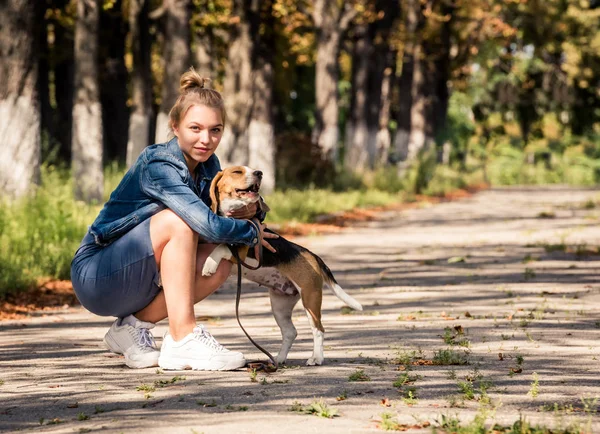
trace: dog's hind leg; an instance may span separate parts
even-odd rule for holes
[[[297,331],[292,321],[292,314],[294,307],[300,298],[300,294],[290,295],[282,295],[280,292],[273,289],[269,289],[270,298],[272,311],[275,319],[280,329],[282,337],[282,344],[279,352],[276,358],[277,362],[281,364],[285,362],[290,349],[297,335]]]
[[[324,329],[321,322],[321,315],[322,293],[321,289],[309,291],[303,289],[301,293],[303,303],[313,334],[313,355],[307,360],[306,364],[310,366],[317,365],[322,365],[324,358],[324,353],[323,349],[324,343]]]

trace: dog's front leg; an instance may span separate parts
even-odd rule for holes
[[[206,260],[203,267],[202,272],[202,276],[210,276],[216,273],[219,264],[222,259],[230,260],[232,258],[232,254],[229,248],[225,244],[221,244],[215,248],[211,254]]]
[[[297,331],[292,321],[292,314],[294,307],[300,298],[300,294],[290,295],[284,295],[275,290],[270,288],[269,291],[272,311],[275,319],[280,329],[282,337],[282,345],[276,359],[279,364],[284,363],[286,360],[291,347],[297,335]]]

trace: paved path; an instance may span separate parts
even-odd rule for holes
[[[298,306],[293,317],[300,334],[290,354],[289,366],[272,375],[257,374],[254,382],[249,372],[162,372],[156,369],[132,370],[98,345],[112,320],[95,316],[77,307],[50,315],[0,323],[0,431],[142,433],[305,433],[312,432],[345,433],[382,432],[378,425],[387,412],[390,421],[411,426],[411,432],[429,432],[433,426],[458,416],[467,425],[477,415],[487,415],[487,423],[513,424],[522,414],[529,422],[556,428],[576,425],[584,432],[600,432],[600,417],[595,414],[600,404],[600,255],[588,254],[600,248],[600,191],[557,188],[510,188],[480,192],[471,198],[400,212],[384,213],[381,220],[350,228],[336,235],[308,237],[296,240],[323,256],[342,286],[365,306],[363,314],[347,313],[340,301],[327,290],[323,308],[326,331],[326,365],[319,367],[303,366],[311,351],[311,334],[303,310]],[[228,285],[197,307],[197,313],[221,342],[254,358],[262,357],[245,338],[235,322],[233,285]],[[276,352],[280,334],[270,313],[267,292],[248,284],[242,304],[244,325],[257,340]],[[339,415],[331,419],[292,411],[320,401]],[[162,337],[167,325],[160,323],[156,335]],[[468,363],[461,365],[444,365],[453,361]],[[370,381],[348,381],[352,376]]]

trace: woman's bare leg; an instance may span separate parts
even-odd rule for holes
[[[198,244],[198,235],[179,217],[170,210],[165,210],[151,217],[150,228],[150,234],[157,264],[161,273],[161,278],[163,289],[148,306],[133,315],[140,320],[155,323],[169,316],[169,330],[174,340],[180,340],[192,331],[196,324],[194,312],[194,304],[205,298],[216,290],[227,278],[231,270],[231,263],[223,260],[214,275],[207,277],[201,275],[202,266],[216,245],[212,244]]]

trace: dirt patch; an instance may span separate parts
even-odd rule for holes
[[[32,312],[49,312],[64,309],[79,304],[73,290],[71,282],[67,280],[53,280],[41,283],[38,287],[33,290],[7,295],[5,299],[0,302],[2,308],[0,312],[0,321],[7,320],[21,319],[30,316]]]

